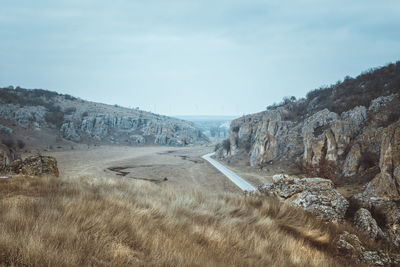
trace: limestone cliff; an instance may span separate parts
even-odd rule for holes
[[[282,176],[282,179],[274,179],[274,183],[260,186],[259,191],[280,197],[330,220],[340,220],[344,218],[373,239],[382,241],[399,251],[400,245],[400,62],[367,72],[353,79],[348,77],[344,81],[328,87],[312,91],[304,99],[286,98],[281,104],[268,107],[266,111],[236,119],[231,123],[229,141],[224,141],[231,146],[220,146],[217,155],[228,158],[233,157],[242,158],[246,155],[251,166],[260,166],[283,163],[302,170],[308,178],[301,179]],[[344,198],[330,185],[313,190],[313,185],[326,184],[327,180],[315,177],[329,178],[337,185],[351,185],[347,189],[355,185],[363,185],[363,189],[348,195],[348,201],[337,201]],[[374,264],[384,258],[391,262],[389,257],[376,257],[362,249],[359,258],[369,264]],[[339,250],[351,246],[349,236],[344,234],[343,239],[338,241]],[[395,265],[400,261],[395,259]]]
[[[189,122],[136,109],[132,109],[80,100],[70,96],[43,90],[29,90],[18,88],[1,88],[0,93],[0,122],[2,129],[19,132],[23,130],[27,132],[50,132],[58,138],[80,143],[97,143],[139,145],[147,144],[181,146],[197,143],[204,143],[208,141],[198,128]]]
[[[231,122],[229,139],[231,148],[226,157],[234,157],[239,154],[247,154],[251,166],[262,165],[285,161],[295,166],[301,166],[310,175],[329,178],[336,180],[335,182],[369,181],[379,173],[383,177],[390,175],[392,183],[395,183],[393,179],[395,170],[399,165],[400,154],[398,144],[400,109],[396,108],[400,105],[400,62],[375,70],[365,73],[354,79],[348,77],[342,82],[327,88],[311,91],[305,99],[286,98],[281,104],[268,107],[266,111],[251,115],[246,115]],[[393,192],[382,187],[380,191],[395,195],[396,187],[390,187]]]

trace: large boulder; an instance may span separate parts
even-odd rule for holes
[[[310,212],[318,216],[319,218],[335,222],[339,222],[343,220],[347,209],[349,205],[348,201],[335,189],[333,184],[330,180],[321,178],[301,178],[291,177],[283,175],[273,176],[273,183],[264,185],[259,187],[259,191],[268,195],[274,195],[294,205],[302,208],[306,211]]]
[[[397,267],[400,262],[400,258],[399,255],[390,255],[383,251],[376,251],[367,249],[361,242],[357,236],[346,231],[345,231],[339,235],[337,242],[337,247],[340,255],[351,259],[357,263],[363,263],[372,266],[388,266],[392,265]]]
[[[395,247],[400,248],[400,207],[398,202],[392,200],[392,199],[380,197],[371,197],[365,194],[367,191],[362,194],[357,194],[352,197],[353,202],[358,206],[370,211],[371,217],[375,220],[379,222],[379,227],[383,233],[383,238],[389,242]],[[360,216],[356,223],[356,226],[361,226],[361,224],[365,225],[361,227],[368,233],[372,230],[366,230],[366,226],[371,223],[371,219],[363,218],[370,223],[360,223]],[[382,234],[378,229],[377,237],[381,238]]]
[[[384,234],[383,232],[378,225],[376,221],[372,216],[370,212],[366,209],[362,208],[355,213],[354,218],[354,225],[358,228],[363,231],[372,238],[374,239],[379,238],[384,238]]]
[[[37,155],[38,156],[30,156],[24,160],[18,159],[14,161],[2,171],[9,174],[20,174],[24,175],[33,176],[50,175],[59,176],[59,171],[57,165],[57,161],[54,157]]]

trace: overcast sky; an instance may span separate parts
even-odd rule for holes
[[[236,0],[112,0],[0,0],[0,86],[17,85],[26,88],[41,88],[70,94],[88,100],[144,109],[168,115],[240,115],[262,111],[268,105],[279,101],[285,96],[304,96],[306,92],[319,86],[333,83],[347,75],[354,76],[371,67],[381,66],[400,59],[400,0],[355,0],[351,1],[295,0],[266,1]]]

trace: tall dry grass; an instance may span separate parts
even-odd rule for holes
[[[87,177],[78,179],[42,178],[30,178],[21,177],[0,182],[0,265],[9,266],[184,266],[343,266],[344,262],[335,256],[335,231],[299,210],[284,205],[273,199],[264,199],[260,197],[226,193],[216,194],[138,181],[102,180]]]

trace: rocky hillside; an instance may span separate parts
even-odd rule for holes
[[[62,140],[68,140],[72,142],[81,143],[141,145],[147,144],[181,146],[202,142],[207,142],[207,138],[191,123],[181,120],[138,110],[85,101],[70,96],[44,90],[30,90],[10,87],[8,88],[0,88],[0,134],[4,142],[16,142],[10,139],[21,138],[20,145],[34,139],[44,144],[51,144],[53,139]]]
[[[348,196],[346,201],[338,201],[341,197],[329,198],[330,194],[334,194],[334,186],[316,193],[310,189],[320,184],[318,179],[301,179],[293,178],[275,179],[274,184],[261,186],[261,190],[295,202],[312,210],[320,207],[315,203],[324,204],[319,209],[329,215],[330,204],[334,206],[338,212],[362,229],[373,238],[385,242],[398,249],[400,244],[400,62],[368,71],[355,78],[346,77],[343,81],[331,86],[312,91],[304,98],[298,100],[294,97],[286,97],[282,103],[268,107],[266,111],[236,119],[231,123],[229,139],[216,149],[220,158],[246,158],[251,166],[258,167],[279,165],[298,170],[303,173],[303,177],[317,177],[328,178],[338,185],[348,188],[355,184],[365,186],[360,191]],[[307,189],[313,192],[301,193]]]
[[[268,107],[266,111],[242,117],[231,122],[229,138],[230,146],[228,157],[246,154],[252,166],[271,164],[278,162],[286,162],[298,167],[302,167],[310,175],[334,178],[339,182],[365,181],[369,180],[382,171],[393,172],[395,167],[400,164],[400,120],[400,111],[398,107],[400,103],[400,62],[379,69],[371,70],[355,78],[346,77],[344,81],[328,87],[315,90],[308,93],[306,98],[297,100],[293,97],[284,99],[283,103]],[[384,167],[385,163],[392,166]]]

